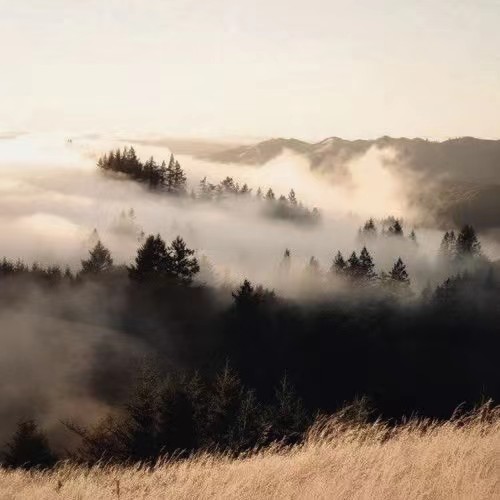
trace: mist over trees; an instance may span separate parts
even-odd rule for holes
[[[54,450],[36,422],[44,416],[34,408],[18,413],[20,424],[5,449],[2,464],[11,467],[49,467],[60,457],[90,463],[103,459],[119,462],[153,462],[167,452],[182,457],[198,450],[220,449],[236,453],[278,441],[289,443],[299,442],[317,413],[331,413],[362,396],[362,414],[397,419],[413,414],[445,419],[462,403],[469,407],[488,396],[497,401],[500,395],[497,363],[500,286],[497,268],[482,255],[480,241],[471,225],[444,234],[438,257],[450,274],[438,287],[419,293],[412,288],[412,277],[401,256],[387,269],[379,269],[369,249],[372,238],[404,238],[410,246],[415,244],[416,234],[406,237],[400,220],[381,221],[388,229],[379,229],[377,222],[370,218],[359,233],[364,244],[346,256],[332,248],[330,263],[311,257],[303,270],[304,294],[292,300],[245,278],[238,287],[208,284],[199,275],[212,272],[206,256],[199,257],[180,235],[167,244],[159,234],[143,237],[134,260],[128,266],[118,265],[96,232],[92,246],[79,271],[3,259],[0,263],[0,308],[22,306],[35,288],[56,306],[49,311],[52,316],[77,322],[100,322],[123,331],[128,340],[146,345],[151,357],[110,361],[96,347],[92,376],[85,382],[96,401],[106,402],[113,409],[101,421],[97,415],[94,425],[81,426],[76,419],[62,423],[57,433],[67,433],[80,441],[69,450]],[[294,258],[293,248],[276,257],[285,288]],[[101,292],[91,312],[78,304],[90,286]],[[320,296],[312,293],[321,284],[326,287]],[[74,302],[61,300],[73,296]]]
[[[187,198],[194,202],[216,202],[220,203],[228,199],[246,200],[254,203],[258,203],[263,214],[271,218],[286,220],[301,224],[317,224],[321,218],[318,208],[308,209],[297,198],[295,191],[291,189],[287,196],[282,195],[277,196],[270,187],[264,196],[260,186],[255,192],[245,182],[242,186],[229,175],[217,184],[210,183],[205,176],[199,183],[197,190],[193,188],[188,194],[188,181],[184,171],[172,154],[168,163],[159,163],[152,157],[144,163],[139,160],[133,147],[126,147],[122,150],[111,151],[100,158],[97,163],[97,167],[104,172],[124,175],[128,178],[144,184],[152,190]]]

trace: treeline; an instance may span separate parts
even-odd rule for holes
[[[285,374],[279,382],[269,403],[259,400],[254,390],[245,387],[237,373],[228,364],[210,378],[203,378],[196,373],[189,375],[177,373],[164,375],[153,365],[144,365],[120,414],[105,418],[92,427],[86,428],[70,421],[61,423],[67,432],[79,437],[80,445],[72,451],[57,452],[51,446],[50,441],[34,419],[20,421],[15,431],[3,448],[0,457],[0,466],[9,468],[38,469],[52,468],[61,460],[90,465],[101,463],[135,464],[139,463],[152,465],[165,457],[181,459],[201,451],[225,453],[234,455],[272,445],[287,446],[299,443],[304,439],[309,428],[321,416],[307,410]],[[375,417],[367,399],[361,398],[345,405],[336,414],[337,420],[348,425],[360,425]]]
[[[276,196],[271,187],[264,193],[260,186],[253,195],[253,189],[248,187],[246,183],[241,186],[233,178],[228,176],[218,184],[213,184],[207,181],[206,177],[201,180],[199,186],[198,194],[194,193],[193,196],[205,201],[220,201],[227,198],[239,197],[245,199],[251,199],[256,202],[260,202],[263,208],[263,213],[270,217],[311,224],[319,222],[321,216],[319,211],[316,207],[311,210],[306,207],[297,198],[295,191],[292,188],[287,196],[283,195]]]
[[[242,186],[232,178],[228,176],[217,184],[209,183],[206,177],[201,180],[197,191],[193,189],[189,192],[189,199],[203,201],[220,201],[230,198],[237,198],[251,200],[260,204],[263,208],[264,215],[274,218],[288,220],[299,223],[314,224],[320,221],[320,213],[317,208],[309,209],[298,200],[293,189],[289,192],[288,196],[281,195],[277,197],[271,187],[264,193],[260,187],[254,192],[245,182]],[[126,147],[122,150],[111,151],[98,159],[97,165],[102,171],[123,174],[133,180],[146,184],[150,189],[163,191],[170,194],[188,196],[187,179],[184,171],[177,160],[171,154],[168,164],[163,160],[160,164],[152,157],[145,162],[141,162],[133,147]]]
[[[86,377],[86,391],[115,409],[108,418],[87,429],[66,421],[64,427],[79,436],[82,444],[71,452],[72,459],[90,463],[102,458],[122,462],[139,460],[152,461],[166,451],[181,457],[193,451],[215,448],[239,452],[280,440],[296,442],[315,415],[335,412],[346,403],[363,397],[362,414],[368,400],[376,415],[394,419],[414,414],[445,419],[461,404],[472,405],[485,398],[500,399],[500,389],[497,354],[500,347],[498,332],[500,289],[498,269],[479,256],[480,243],[472,228],[466,226],[458,233],[453,258],[470,258],[478,265],[414,300],[393,300],[407,295],[409,277],[399,259],[387,279],[398,285],[391,294],[378,293],[384,280],[376,272],[367,248],[346,260],[338,254],[331,271],[332,279],[346,280],[348,292],[324,297],[316,301],[284,299],[272,291],[246,280],[230,292],[199,284],[201,262],[180,236],[168,244],[158,235],[147,236],[130,266],[116,266],[109,250],[98,240],[76,273],[4,261],[0,267],[0,309],[27,308],[26,299],[33,283],[50,283],[44,287],[45,299],[57,305],[50,314],[78,322],[102,322],[105,326],[120,330],[131,341],[144,343],[155,356],[154,370],[143,371],[126,359],[110,359],[107,351],[96,350],[92,376]],[[57,459],[44,436],[32,420],[23,420],[6,450],[5,466],[49,465]],[[82,307],[81,299],[97,296],[91,307]],[[361,287],[376,293],[348,293]],[[23,416],[30,401],[23,401]],[[62,300],[73,295],[74,301]]]
[[[380,236],[395,237],[400,239],[405,238],[403,224],[403,220],[391,216],[381,220],[378,225],[373,218],[368,219],[362,227],[358,231],[358,238],[364,242],[368,242]],[[408,235],[407,238],[415,244],[417,244],[417,237],[414,229],[412,229]]]

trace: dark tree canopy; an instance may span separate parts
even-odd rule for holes
[[[456,239],[456,253],[457,257],[475,257],[481,255],[481,245],[478,239],[474,229],[471,225],[465,225],[462,229],[458,235]]]
[[[197,259],[194,257],[195,251],[191,249],[189,249],[183,239],[179,236],[177,236],[168,248],[167,269],[167,274],[173,277],[180,282],[186,284],[190,284],[196,274],[201,270]]]
[[[407,286],[409,286],[410,282],[406,267],[401,258],[399,257],[395,263],[389,274],[391,280],[400,284]]]
[[[56,463],[57,459],[49,446],[47,438],[39,429],[34,420],[26,420],[18,423],[17,428],[12,438],[6,445],[6,452],[3,458],[3,464],[8,467],[28,469],[37,468],[41,469],[51,467]]]
[[[137,282],[146,282],[161,279],[167,272],[169,255],[165,243],[159,234],[155,236],[150,235],[138,250],[135,260],[135,264],[128,267],[130,279]]]

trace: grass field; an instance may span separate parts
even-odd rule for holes
[[[392,500],[429,499],[467,499],[476,500],[500,498],[500,412],[486,407],[472,415],[443,423],[412,421],[391,430],[385,424],[347,425],[336,419],[320,422],[311,430],[305,444],[291,448],[272,448],[237,458],[217,455],[200,455],[184,461],[166,461],[151,469],[139,466],[124,467],[104,465],[90,469],[67,464],[48,472],[0,471],[0,499],[7,499],[187,499],[208,499],[212,498],[241,499],[271,498],[276,499],[383,499]]]

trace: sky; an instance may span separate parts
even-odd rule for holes
[[[194,137],[294,137],[317,141],[329,136],[349,138],[372,138],[385,135],[444,139],[467,135],[488,138],[500,138],[500,0],[251,0],[0,0],[0,134],[11,131],[125,132]]]

